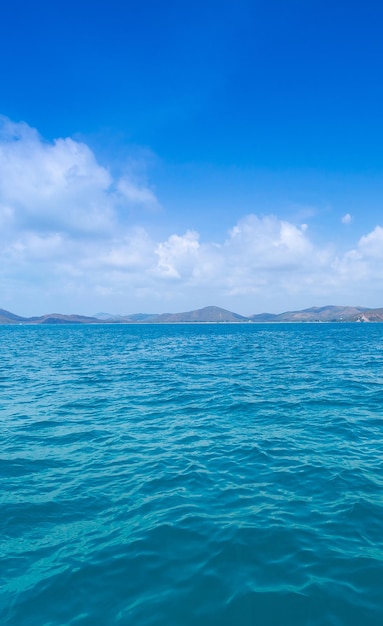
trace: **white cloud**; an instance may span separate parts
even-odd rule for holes
[[[0,219],[9,225],[12,220],[15,229],[37,229],[41,232],[73,232],[104,235],[113,231],[116,227],[117,218],[116,213],[122,199],[128,207],[132,204],[148,205],[155,203],[155,196],[147,187],[136,185],[126,177],[115,181],[108,170],[97,163],[96,157],[87,145],[68,138],[47,142],[42,139],[36,130],[23,123],[16,124],[5,118],[0,118]]]
[[[278,268],[282,270],[297,267],[313,253],[313,248],[305,233],[306,229],[299,228],[288,222],[280,220],[274,216],[259,217],[255,215],[249,215],[239,221],[235,227],[230,231],[230,237],[225,243],[225,247],[233,261],[239,258],[246,259],[246,266],[255,269],[267,269]]]
[[[361,255],[366,258],[370,258],[373,260],[383,260],[383,228],[377,225],[372,232],[365,236],[361,237],[358,243],[358,250]]]
[[[343,224],[347,224],[351,223],[352,219],[352,215],[351,217],[350,213],[346,213],[341,219],[341,221]]]
[[[187,287],[209,289],[218,296],[246,297],[257,296],[283,301],[295,298],[306,299],[307,306],[318,301],[342,301],[346,303],[351,298],[365,304],[364,298],[372,297],[378,284],[383,282],[383,265],[376,262],[383,259],[383,229],[379,225],[369,234],[360,238],[356,247],[339,256],[331,246],[318,247],[310,240],[307,225],[298,226],[273,216],[258,216],[251,214],[244,217],[230,230],[228,238],[222,243],[201,243],[199,234],[193,231],[180,236],[174,234],[155,248],[158,258],[155,270],[158,278],[173,279]]]
[[[139,272],[144,271],[155,262],[155,256],[154,245],[146,231],[141,228],[136,228],[121,238],[110,241],[105,252],[102,252],[97,261],[99,269],[103,268],[106,269],[111,268],[129,272]]]
[[[3,118],[0,125],[0,286],[4,299],[0,306],[31,314],[59,308],[88,313],[104,309],[120,312],[138,310],[142,299],[146,309],[162,311],[166,300],[167,311],[207,304],[218,304],[250,314],[266,307],[262,302],[274,302],[277,309],[328,302],[368,304],[383,287],[383,229],[380,225],[361,237],[352,248],[342,253],[329,246],[316,244],[307,224],[295,224],[272,215],[246,215],[234,224],[224,239],[210,241],[193,229],[179,234],[171,228],[163,238],[153,237],[147,229],[129,224],[129,209],[139,206],[151,208],[158,202],[152,190],[127,175],[115,180],[108,169],[100,165],[88,145],[67,138],[48,143],[26,124],[16,124]],[[347,213],[341,221],[348,223],[352,218]],[[27,312],[24,305],[27,297],[30,301]]]
[[[151,190],[146,187],[137,185],[132,182],[125,177],[123,177],[118,181],[117,188],[123,198],[134,204],[152,206],[157,206],[157,200],[154,194]]]
[[[158,262],[154,271],[160,277],[175,279],[188,278],[199,261],[199,252],[200,248],[199,239],[199,234],[194,231],[187,231],[184,236],[171,235],[168,240],[157,245],[155,251],[158,256]]]
[[[175,280],[193,287],[220,289],[225,294],[246,294],[257,293],[266,286],[271,291],[283,289],[293,291],[301,289],[329,264],[329,251],[316,249],[307,237],[307,228],[297,226],[272,216],[259,217],[252,214],[243,218],[230,230],[228,238],[223,242],[201,243],[199,234],[193,231],[187,231],[183,236],[173,235],[156,246],[157,262],[153,272],[158,278]]]

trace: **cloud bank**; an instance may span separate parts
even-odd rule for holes
[[[47,312],[59,308],[64,312],[74,311],[91,313],[103,307],[116,312],[133,312],[143,308],[158,312],[216,304],[249,314],[270,307],[278,311],[323,303],[342,303],[378,306],[377,289],[383,285],[383,228],[379,226],[363,236],[348,250],[340,252],[330,243],[317,246],[307,224],[295,224],[272,215],[247,214],[234,224],[224,240],[218,241],[207,239],[194,230],[175,234],[169,222],[167,238],[159,241],[145,228],[131,219],[132,209],[139,207],[142,211],[159,204],[153,190],[146,184],[138,185],[128,174],[116,179],[107,168],[100,165],[90,147],[69,137],[47,142],[31,126],[0,118],[0,281],[3,298],[0,306],[26,314]],[[348,224],[352,218],[347,214],[340,221]]]

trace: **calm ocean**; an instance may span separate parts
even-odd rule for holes
[[[0,490],[0,623],[4,626],[312,626],[383,626],[383,324],[213,325],[0,326],[1,477]]]

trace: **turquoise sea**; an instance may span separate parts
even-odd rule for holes
[[[0,506],[0,623],[4,626],[307,626],[383,626],[383,324],[214,324],[196,325],[0,326],[0,409],[1,413]]]

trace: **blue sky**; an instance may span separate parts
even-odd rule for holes
[[[104,310],[118,313],[180,311],[214,304],[246,314],[293,309],[332,303],[383,307],[383,148],[383,39],[383,4],[375,0],[362,3],[301,0],[174,1],[70,0],[40,1],[15,0],[3,3],[0,36],[0,263],[1,307],[26,315],[56,311],[91,313]]]

